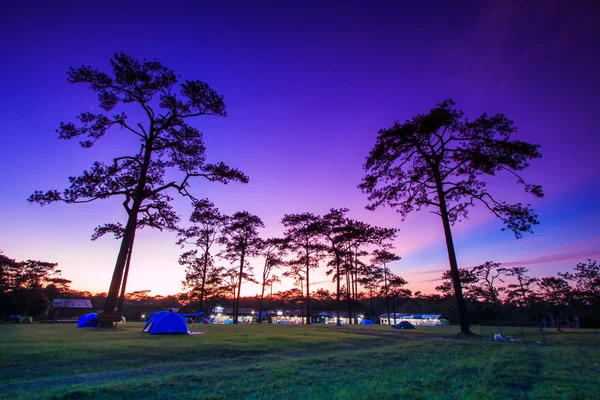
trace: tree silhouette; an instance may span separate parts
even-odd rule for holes
[[[561,307],[567,306],[572,300],[573,294],[573,290],[569,284],[568,281],[560,277],[544,277],[537,284],[540,291],[539,294],[541,299],[545,302],[551,305]]]
[[[190,217],[190,220],[194,225],[186,229],[180,229],[178,233],[178,239],[177,243],[183,246],[186,244],[193,244],[196,248],[181,255],[179,263],[186,266],[186,279],[183,285],[193,290],[198,294],[199,310],[202,310],[206,293],[206,284],[211,271],[210,270],[215,268],[210,252],[212,247],[218,239],[218,236],[225,222],[225,218],[219,211],[214,204],[206,199],[198,201],[195,205],[195,208]],[[200,257],[197,256],[200,250]]]
[[[348,250],[347,241],[347,231],[348,220],[345,215],[349,210],[345,208],[335,209],[332,208],[329,213],[320,217],[319,228],[320,235],[327,241],[327,251],[332,259],[329,264],[332,268],[326,272],[329,275],[333,274],[333,278],[336,282],[336,325],[341,326],[340,314],[341,310],[341,284],[342,264]]]
[[[446,100],[424,115],[418,115],[402,124],[397,122],[390,128],[380,130],[374,147],[371,151],[364,167],[367,172],[359,187],[368,194],[371,202],[366,208],[373,210],[384,204],[396,209],[403,219],[413,211],[418,211],[423,207],[430,207],[442,219],[461,330],[462,334],[471,334],[467,320],[466,307],[461,288],[458,265],[450,227],[456,222],[467,217],[469,209],[477,203],[483,204],[491,213],[502,220],[505,225],[518,238],[539,222],[530,205],[510,204],[495,197],[488,191],[486,178],[504,170],[515,176],[519,184],[524,184],[525,191],[542,198],[543,192],[539,185],[527,184],[517,172],[527,167],[531,159],[540,158],[539,146],[509,139],[516,130],[512,121],[500,114],[491,117],[485,114],[471,122],[463,117],[463,112],[455,110],[453,100]]]
[[[319,267],[319,262],[323,257],[324,252],[326,248],[320,241],[320,218],[310,213],[303,213],[301,214],[288,214],[284,216],[281,222],[286,229],[283,234],[287,240],[290,251],[295,252],[295,258],[288,261],[289,270],[287,276],[305,279],[306,293],[305,300],[306,306],[307,324],[311,323],[310,269],[315,269]]]
[[[166,191],[170,189],[195,201],[195,197],[189,192],[191,178],[202,177],[210,181],[225,183],[233,181],[247,182],[248,178],[244,174],[221,163],[211,164],[206,162],[205,148],[201,132],[187,123],[188,118],[207,115],[226,116],[225,105],[222,97],[204,82],[196,80],[182,82],[177,93],[178,78],[174,71],[167,68],[157,61],[137,60],[120,52],[111,59],[112,76],[89,67],[71,68],[68,73],[68,82],[89,84],[89,88],[98,94],[100,107],[108,113],[120,104],[137,106],[146,119],[145,123],[130,124],[124,111],[111,116],[86,112],[80,114],[78,126],[72,123],[61,123],[57,131],[61,139],[81,138],[80,145],[85,148],[91,147],[113,127],[117,127],[129,134],[136,136],[140,142],[138,150],[129,154],[116,156],[110,163],[95,162],[91,168],[79,176],[69,178],[71,185],[62,192],[51,190],[46,192],[36,191],[28,200],[42,205],[59,201],[67,203],[84,203],[121,196],[128,218],[124,227],[119,223],[97,228],[111,233],[116,229],[122,231],[121,244],[104,309],[105,314],[114,312],[128,255],[132,248],[137,228],[149,227],[161,229],[175,229],[178,219],[170,204],[172,198]],[[176,167],[182,174],[181,180],[167,180],[166,171]]]
[[[600,306],[600,265],[598,265],[596,260],[588,259],[588,263],[578,263],[575,268],[575,273],[558,273],[559,276],[567,280],[574,281],[576,285],[575,294],[580,301],[589,306]]]
[[[375,265],[371,264],[364,264],[359,267],[358,274],[358,283],[368,291],[370,301],[371,311],[371,315],[375,315],[375,309],[373,301],[374,301],[375,293],[379,291],[384,280],[384,274],[383,267],[379,267]]]
[[[346,244],[348,248],[347,255],[348,261],[345,268],[348,278],[348,283],[350,288],[349,293],[350,298],[349,305],[349,315],[351,319],[353,314],[352,304],[356,305],[358,302],[358,287],[359,279],[358,274],[360,267],[366,265],[360,261],[360,257],[368,255],[365,246],[371,246],[375,245],[385,249],[391,247],[391,241],[397,236],[397,229],[384,228],[373,226],[362,221],[348,220],[346,231]],[[354,313],[354,322],[357,323],[356,313]]]
[[[473,292],[473,288],[476,284],[478,280],[472,270],[462,268],[458,270],[464,299],[475,301],[476,297]],[[442,275],[442,283],[434,288],[439,291],[446,297],[455,297],[453,279],[451,271],[445,271]]]
[[[0,253],[0,294],[9,299],[10,304],[7,304],[7,308],[11,309],[16,313],[21,313],[25,315],[31,314],[33,316],[46,313],[50,304],[47,294],[51,293],[56,294],[67,291],[71,281],[60,277],[61,271],[57,269],[58,264],[54,263],[35,260],[17,261]]]
[[[276,268],[284,264],[283,257],[286,251],[288,240],[281,238],[270,238],[262,241],[259,252],[264,259],[262,274],[261,293],[259,307],[258,320],[262,321],[263,317],[262,316],[264,301],[265,290],[266,286],[270,285],[274,276],[272,271]]]
[[[471,290],[474,296],[482,300],[491,304],[496,312],[500,303],[500,296],[505,291],[505,287],[498,286],[498,282],[504,283],[504,281],[501,277],[506,273],[506,269],[501,267],[501,264],[489,261],[471,269],[471,271],[477,280],[472,286]]]
[[[260,218],[245,211],[235,212],[232,216],[227,216],[218,241],[226,247],[219,255],[233,263],[239,262],[239,268],[237,276],[238,280],[233,312],[233,320],[236,325],[238,322],[238,316],[242,282],[245,279],[254,281],[251,274],[252,268],[248,262],[248,258],[258,256],[262,244],[258,232],[258,228],[264,228],[264,224]]]
[[[373,251],[371,261],[373,265],[382,265],[381,269],[383,277],[383,286],[381,291],[385,298],[386,302],[386,311],[388,318],[388,322],[389,324],[390,309],[389,298],[390,290],[389,281],[390,283],[391,272],[387,264],[401,259],[402,258],[396,255],[384,248],[382,249],[377,249]]]
[[[517,304],[522,307],[529,307],[532,294],[535,298],[535,294],[532,290],[532,285],[539,281],[539,279],[527,275],[529,271],[524,267],[513,267],[506,270],[506,275],[510,277],[514,277],[517,279],[517,283],[509,284],[507,287],[507,299],[509,303]]]
[[[388,284],[389,292],[391,296],[392,300],[393,324],[396,325],[396,315],[395,298],[410,297],[411,291],[403,287],[408,283],[404,278],[395,274],[391,274],[387,276],[389,277]],[[390,322],[388,313],[388,323]]]

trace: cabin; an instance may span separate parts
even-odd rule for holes
[[[51,320],[59,321],[63,320],[68,321],[76,321],[81,316],[90,313],[93,307],[92,308],[91,300],[83,299],[54,299],[50,310],[49,315]]]

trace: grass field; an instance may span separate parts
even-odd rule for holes
[[[600,338],[595,331],[581,331],[577,333],[548,332],[546,345],[486,341],[482,339],[461,340],[454,336],[457,327],[423,328],[412,331],[394,331],[384,326],[325,326],[253,325],[202,325],[203,335],[163,336],[142,334],[140,323],[128,323],[115,330],[81,330],[70,324],[0,325],[0,398],[42,398],[63,399],[94,398],[161,399],[165,398],[244,399],[505,399],[600,399]]]

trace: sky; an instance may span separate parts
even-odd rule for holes
[[[263,237],[280,236],[284,230],[279,222],[285,214],[307,212],[324,215],[330,208],[349,207],[349,216],[376,225],[401,229],[394,245],[402,259],[390,267],[409,281],[409,289],[432,293],[449,264],[440,219],[426,210],[408,216],[405,222],[390,208],[366,211],[367,198],[357,187],[364,173],[362,167],[380,129],[427,111],[449,97],[472,119],[483,113],[504,113],[519,129],[513,138],[539,144],[543,157],[524,172],[526,180],[543,185],[546,197],[538,200],[523,192],[511,177],[495,176],[490,185],[507,200],[533,204],[542,223],[519,241],[483,209],[475,209],[467,220],[453,227],[459,266],[470,267],[489,261],[528,267],[533,275],[543,277],[569,270],[578,262],[600,258],[600,177],[597,159],[600,148],[598,123],[600,7],[595,1],[487,1],[445,2],[347,1],[139,2],[1,2],[0,7],[0,48],[2,52],[0,106],[0,250],[10,258],[55,261],[74,289],[107,292],[119,243],[110,237],[89,241],[95,225],[126,220],[120,199],[76,205],[54,204],[43,207],[25,201],[34,190],[62,189],[68,186],[67,176],[77,176],[95,160],[104,161],[136,151],[136,140],[116,129],[90,149],[80,148],[76,141],[59,141],[55,131],[61,121],[74,121],[77,114],[98,109],[97,98],[84,86],[66,82],[68,66],[90,65],[108,73],[110,56],[121,51],[138,58],[157,59],[186,79],[201,79],[224,96],[228,118],[202,117],[189,122],[205,134],[208,161],[223,161],[250,176],[248,185],[194,182],[193,192],[214,202],[226,215],[244,209],[263,218]],[[127,291],[150,289],[154,295],[180,292],[185,270],[176,262],[183,249],[176,245],[174,233],[143,230],[137,234]],[[313,275],[313,288],[332,286],[323,268]],[[186,201],[177,199],[174,207],[185,222],[191,210]],[[247,283],[242,294],[255,294],[259,287]],[[276,290],[289,289],[294,283],[285,280]],[[258,271],[262,262],[258,258],[251,263]]]

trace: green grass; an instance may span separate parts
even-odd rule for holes
[[[129,323],[115,330],[80,330],[69,324],[0,325],[0,398],[48,398],[55,399],[98,398],[159,399],[172,397],[218,399],[358,399],[600,399],[600,336],[595,335],[596,331],[581,331],[577,333],[548,332],[546,345],[486,341],[482,339],[463,340],[455,336],[456,327],[423,328],[412,331],[394,331],[384,326],[345,326],[340,329],[332,326],[246,325],[202,325],[205,335],[154,336],[141,333],[141,324]]]

